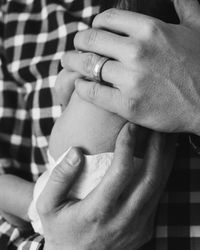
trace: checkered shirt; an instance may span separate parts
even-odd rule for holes
[[[92,18],[99,12],[99,0],[0,0],[0,174],[8,173],[23,177],[33,182],[46,169],[48,140],[51,130],[56,118],[60,116],[61,110],[53,93],[53,89],[56,77],[61,68],[60,59],[65,51],[73,49],[73,37],[76,32],[87,28],[91,23]],[[200,146],[200,140],[197,136],[182,134],[179,138],[175,163],[168,185],[160,203],[157,214],[155,232],[153,240],[142,248],[146,250],[200,250]],[[35,250],[43,249],[44,243],[44,238],[37,234],[28,235],[20,232],[0,217],[0,250],[28,249]]]

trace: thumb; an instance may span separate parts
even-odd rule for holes
[[[61,162],[56,166],[52,172],[50,177],[46,185],[37,202],[37,209],[40,215],[41,214],[47,214],[63,206],[67,201],[69,199],[68,194],[73,184],[78,176],[80,172],[83,161],[83,156],[79,150],[74,148],[71,148],[67,153],[67,154]]]
[[[172,0],[174,4],[176,11],[179,17],[181,23],[188,26],[193,27],[200,27],[200,5],[197,0]]]

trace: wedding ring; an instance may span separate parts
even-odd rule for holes
[[[100,59],[99,59],[94,67],[93,72],[93,76],[96,81],[101,82],[103,81],[102,76],[102,69],[104,65],[109,59],[110,58],[104,57],[100,57]]]

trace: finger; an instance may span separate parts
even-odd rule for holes
[[[169,133],[166,137],[164,151],[163,150],[162,164],[160,164],[161,169],[162,173],[162,178],[161,176],[160,181],[161,185],[158,184],[158,188],[156,188],[154,192],[149,192],[149,198],[145,200],[144,198],[143,202],[140,198],[141,202],[142,201],[139,206],[135,209],[136,214],[144,215],[148,218],[151,214],[156,212],[157,207],[162,194],[163,194],[164,190],[166,184],[172,168],[174,160],[175,150],[177,135],[173,134],[169,135]],[[130,203],[132,206],[129,207],[129,212],[125,211],[125,213],[122,213],[122,216],[125,216],[125,214],[129,214],[129,221],[133,213],[134,209],[133,208],[133,203]],[[135,208],[138,204],[140,203],[135,203]],[[139,192],[138,194],[136,193],[135,195],[139,195]]]
[[[170,138],[166,140],[166,135],[155,132],[153,132],[151,139],[148,146],[147,152],[145,157],[144,168],[142,169],[141,178],[138,184],[133,190],[131,195],[127,202],[127,209],[133,211],[137,212],[144,208],[147,204],[152,202],[156,203],[162,193],[172,167],[174,156],[175,141]],[[125,213],[129,214],[127,211]]]
[[[115,202],[118,198],[129,182],[130,179],[133,174],[134,170],[134,166],[133,157],[135,142],[135,131],[136,126],[130,123],[126,123],[117,138],[113,161],[111,166],[100,184],[89,196],[91,200],[93,200],[94,207],[95,207],[103,211],[107,210],[111,207],[115,206]]]
[[[76,51],[72,51],[65,54],[63,58],[63,66],[67,68],[70,68],[70,70],[78,72],[82,75],[88,78],[93,79],[94,77],[94,71],[95,67],[99,60],[102,57],[94,53],[81,53],[81,54]],[[125,79],[127,79],[128,72],[125,68],[122,63],[112,60],[108,60],[103,66],[101,74],[103,81],[111,83],[115,86],[121,85],[125,85]]]
[[[195,27],[199,28],[200,24],[200,5],[197,0],[172,0],[174,3],[175,8],[181,22],[182,23],[186,25],[193,27],[197,26]]]
[[[38,200],[37,205],[38,210],[40,214],[47,214],[57,209],[65,204],[67,200],[67,196],[72,186],[79,174],[82,166],[83,161],[83,157],[79,150],[75,149],[76,148],[71,148],[67,153],[67,154],[64,158],[55,168],[52,172],[52,173],[45,187]]]
[[[158,22],[161,23],[161,21],[152,17],[129,11],[116,9],[109,9],[98,15],[94,18],[92,26],[97,29],[104,29],[121,34],[128,36],[134,37],[140,40],[145,40],[151,35],[154,30],[155,26],[154,24]]]
[[[77,79],[75,83],[75,90],[76,92],[81,98],[86,100],[102,108],[111,112],[119,114],[120,113],[124,113],[122,112],[124,111],[119,109],[123,106],[119,103],[119,100],[121,100],[121,94],[119,90],[119,89],[114,88],[102,85],[95,82],[91,82],[80,79]]]
[[[68,70],[63,69],[58,75],[56,80],[55,87],[55,91],[58,103],[62,105],[64,109],[66,107],[68,103],[75,88],[75,81],[76,79],[81,77],[81,74],[77,72],[71,72]]]
[[[74,46],[78,49],[84,51],[88,51],[105,56],[109,58],[111,58],[115,60],[124,62],[126,58],[128,58],[131,52],[133,55],[138,53],[138,46],[136,40],[135,42],[124,36],[118,35],[104,30],[96,29],[89,29],[87,30],[78,32],[75,37],[74,40]]]

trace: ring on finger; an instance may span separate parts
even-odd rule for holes
[[[102,70],[105,63],[109,60],[110,60],[109,58],[105,57],[100,57],[100,58],[95,65],[93,69],[92,75],[93,73],[93,77],[97,82],[101,82],[103,81],[102,76]]]

